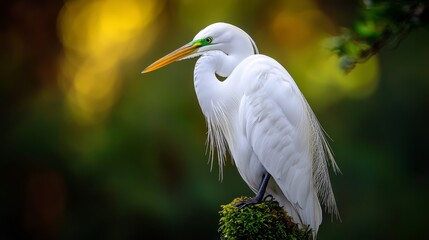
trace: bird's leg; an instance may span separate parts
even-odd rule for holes
[[[268,184],[270,177],[271,177],[269,173],[267,172],[265,172],[262,177],[261,183],[259,187],[258,191],[255,197],[251,199],[237,203],[235,206],[241,208],[245,207],[249,205],[260,203],[262,201],[265,194],[266,188]]]

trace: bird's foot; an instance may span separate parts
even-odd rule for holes
[[[233,205],[237,207],[240,209],[250,205],[253,205],[259,203],[258,199],[252,198],[250,199],[236,203],[236,204]]]
[[[260,198],[255,197],[244,201],[239,202],[235,204],[234,205],[234,206],[239,208],[240,209],[250,205],[252,205],[260,203],[263,201],[271,201],[273,200],[273,196],[271,195],[267,195],[263,200]]]

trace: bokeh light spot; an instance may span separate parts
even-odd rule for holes
[[[122,65],[128,61],[142,55],[152,43],[155,33],[151,32],[154,28],[150,27],[150,23],[155,24],[154,20],[163,5],[163,1],[147,0],[142,1],[130,0],[116,1],[112,0],[94,1],[75,0],[66,2],[58,18],[60,38],[65,49],[61,67],[62,69],[60,83],[68,96],[70,107],[80,120],[92,122],[100,121],[109,111],[118,95],[124,80],[119,78]]]

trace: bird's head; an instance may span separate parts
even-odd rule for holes
[[[258,50],[254,42],[246,32],[233,25],[225,23],[215,23],[206,27],[197,34],[192,41],[161,58],[146,68],[142,73],[150,72],[165,66],[173,62],[200,56],[211,51],[219,51],[228,56],[232,56],[238,59],[243,59],[248,56],[258,53]]]

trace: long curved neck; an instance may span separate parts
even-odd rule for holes
[[[216,73],[222,70],[222,75],[229,75],[237,64],[232,62],[225,54],[216,51],[205,54],[199,58],[195,66],[194,75],[194,84],[196,93],[201,109],[206,117],[212,117],[216,107],[223,105],[232,94],[227,94],[228,90],[225,86],[227,83],[228,79],[222,82],[216,77]],[[232,68],[227,71],[224,69],[226,65]]]
[[[222,166],[224,165],[226,153],[228,149],[234,151],[233,133],[231,125],[231,118],[237,109],[237,99],[238,95],[234,90],[234,82],[229,77],[223,81],[218,80],[216,74],[228,77],[237,65],[236,58],[227,55],[222,52],[214,51],[208,52],[201,56],[196,63],[194,73],[194,82],[196,94],[201,108],[205,116],[208,129],[208,135],[207,142],[210,149],[209,153],[212,163],[215,150],[216,149],[219,166],[220,179],[222,179]]]

